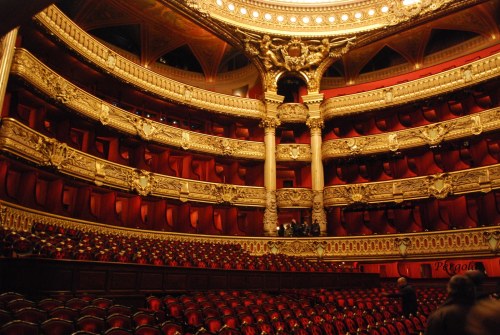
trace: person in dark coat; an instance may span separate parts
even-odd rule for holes
[[[413,287],[409,285],[407,280],[405,277],[401,277],[397,280],[397,284],[399,291],[395,293],[391,294],[386,294],[386,296],[391,297],[397,297],[401,298],[403,314],[407,317],[411,315],[416,315],[418,306],[417,303],[417,298],[416,293]]]
[[[448,293],[448,297],[444,304],[434,311],[428,318],[425,335],[470,335],[471,333],[467,331],[467,317],[475,301],[475,292],[473,283],[466,275],[455,275],[450,280],[447,287]]]

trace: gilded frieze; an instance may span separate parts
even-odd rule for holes
[[[153,72],[115,53],[88,34],[68,18],[55,6],[50,6],[34,18],[63,43],[101,70],[154,95],[164,99],[215,113],[224,114],[236,117],[243,117],[253,119],[260,119],[265,113],[264,104],[258,100],[237,97],[200,89],[195,87],[186,85]]]
[[[284,188],[276,191],[276,196],[277,206],[281,208],[290,208],[294,207],[311,208],[313,200],[313,195],[312,190],[308,189],[290,188]]]
[[[181,129],[148,119],[128,112],[93,96],[69,82],[42,63],[27,51],[23,49],[17,49],[10,73],[21,77],[51,98],[84,116],[95,120],[105,125],[134,136],[138,134],[142,139],[180,148],[224,156],[260,160],[264,160],[264,143],[260,142],[239,140],[208,135]]]
[[[358,155],[380,153],[395,151],[427,145],[431,147],[435,146],[444,141],[448,141],[463,138],[468,138],[474,135],[479,135],[484,132],[494,131],[500,128],[500,108],[496,107],[482,112],[424,126],[393,132],[367,136],[330,140],[323,142],[322,153],[323,158],[332,158],[345,157],[351,155]]]
[[[300,161],[311,162],[311,146],[307,144],[278,144],[276,150],[276,161]]]
[[[14,154],[19,157],[33,162],[39,165],[44,165],[56,168],[61,173],[92,182],[99,186],[105,186],[134,192],[142,196],[151,195],[161,197],[180,199],[184,201],[196,201],[208,203],[216,203],[227,202],[237,206],[246,206],[265,207],[265,189],[261,187],[256,187],[229,185],[182,179],[153,173],[146,171],[132,168],[111,162],[88,155],[46,136],[42,135],[13,119],[3,119],[0,131],[0,149]]]
[[[323,117],[325,120],[340,116],[352,115],[397,105],[405,104],[440,95],[444,93],[475,85],[500,75],[500,58],[497,53],[460,67],[441,72],[405,83],[395,85],[389,88],[379,89],[327,99],[322,105]]]
[[[499,165],[493,165],[447,173],[441,173],[433,175],[378,182],[330,186],[324,188],[324,200],[325,206],[340,206],[358,203],[401,202],[405,200],[423,199],[433,197],[440,199],[453,195],[477,192],[487,192],[492,189],[498,189],[500,185]]]

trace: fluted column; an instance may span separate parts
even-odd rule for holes
[[[276,129],[281,123],[278,117],[277,109],[283,100],[283,96],[277,95],[276,93],[266,92],[265,94],[266,110],[266,117],[260,121],[260,125],[265,131],[265,152],[264,175],[264,181],[266,192],[266,207],[264,215],[264,236],[275,236],[278,222],[276,195],[276,139],[275,137]]]
[[[18,28],[16,28],[0,38],[0,111],[2,107],[4,102],[4,101],[10,69],[13,57],[15,50],[15,44],[17,36]]]
[[[311,144],[311,165],[312,185],[313,197],[312,220],[313,222],[317,220],[320,225],[321,236],[326,236],[326,223],[327,225],[326,214],[323,202],[324,175],[321,151],[322,143],[322,129],[324,125],[321,115],[320,105],[323,100],[323,94],[310,94],[302,97],[304,102],[308,107],[308,118],[306,122],[307,126],[310,128]]]

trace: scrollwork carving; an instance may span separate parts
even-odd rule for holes
[[[308,109],[304,104],[292,103],[284,103],[278,107],[279,118],[284,121],[291,122],[298,122],[305,121],[307,117]]]
[[[279,207],[290,207],[303,206],[305,205],[310,206],[312,203],[312,194],[311,190],[305,189],[281,189],[276,192],[276,197]]]
[[[273,128],[275,129],[281,125],[281,120],[275,117],[266,117],[260,121],[259,126],[262,128]]]
[[[218,184],[214,186],[214,187],[212,195],[217,199],[217,203],[222,204],[229,204],[229,205],[233,204],[235,200],[237,200],[240,196],[238,189],[235,185],[223,184]]]

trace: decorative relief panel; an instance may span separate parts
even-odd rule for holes
[[[12,66],[11,73],[21,77],[35,87],[56,101],[68,107],[86,117],[98,121],[103,124],[129,134],[140,136],[142,139],[189,150],[225,156],[260,160],[264,160],[265,150],[263,142],[247,141],[225,138],[184,130],[135,115],[99,99],[89,94],[63,78],[42,63],[27,51],[23,49],[17,49]]]
[[[325,206],[340,206],[358,203],[399,202],[406,200],[422,199],[432,197],[441,199],[451,195],[478,192],[487,192],[492,189],[496,189],[500,188],[500,164],[489,166],[446,173],[442,173],[433,175],[379,182],[354,184],[330,186],[324,188],[324,202]]]
[[[61,173],[92,182],[99,186],[107,186],[119,189],[133,191],[143,196],[150,195],[180,199],[184,201],[197,201],[209,203],[229,203],[236,206],[248,206],[265,207],[265,189],[261,187],[238,186],[188,180],[162,175],[128,167],[97,158],[81,152],[55,140],[42,135],[15,120],[6,118],[2,120],[0,131],[0,150],[10,152],[24,159],[29,160],[37,164],[50,166],[58,169]]]
[[[88,61],[104,71],[145,91],[150,92],[162,98],[179,103],[188,105],[215,113],[225,114],[237,117],[244,117],[254,119],[260,119],[265,113],[265,105],[260,101],[221,94],[186,85],[155,73],[115,53],[88,34],[68,18],[55,6],[51,6],[36,15],[35,19],[67,46]]]
[[[312,157],[311,150],[311,146],[308,144],[278,144],[276,151],[276,161],[303,161],[310,162]]]
[[[284,122],[295,123],[305,123],[308,113],[308,108],[304,104],[298,103],[284,103],[279,106],[277,110],[279,115],[280,120]]]
[[[444,93],[460,89],[477,84],[496,77],[500,76],[500,56],[496,54],[481,59],[461,67],[445,71],[419,79],[387,88],[372,90],[365,92],[336,97],[328,99],[322,104],[323,117],[325,120],[340,116],[345,116],[412,102],[440,95]]]
[[[461,117],[429,125],[399,131],[368,136],[331,140],[323,142],[322,152],[323,158],[330,158],[345,157],[351,155],[358,155],[380,153],[395,151],[427,145],[431,147],[435,146],[444,141],[466,138],[486,132],[500,129],[500,106],[475,114]]]
[[[245,250],[254,255],[262,255],[267,253],[282,254],[337,261],[352,261],[375,260],[380,262],[392,260],[414,260],[434,258],[461,257],[486,257],[498,255],[500,248],[500,230],[498,226],[492,227],[446,231],[404,234],[365,236],[310,238],[279,238],[214,236],[148,231],[122,227],[118,227],[61,217],[12,204],[0,200],[0,225],[9,229],[30,231],[33,224],[38,222],[66,228],[80,230],[113,236],[126,236],[147,239],[188,242],[203,242],[223,244],[234,243],[239,245]]]
[[[299,207],[306,208],[311,208],[313,200],[313,194],[311,189],[287,188],[283,188],[285,189],[280,189],[276,190],[276,194],[277,206],[281,208]]]

